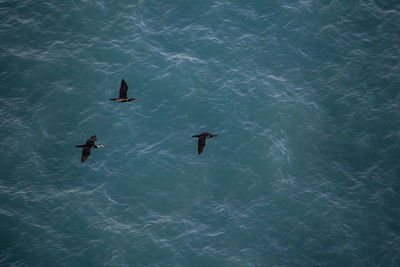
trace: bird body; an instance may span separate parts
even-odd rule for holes
[[[123,80],[122,79],[121,83],[119,95],[119,98],[115,98],[111,99],[110,100],[118,102],[125,102],[136,101],[136,99],[134,98],[128,98],[127,91],[128,93],[128,87],[127,83]]]
[[[97,139],[97,137],[95,136],[91,136],[86,142],[84,145],[78,145],[75,147],[83,148],[82,150],[82,154],[81,161],[82,163],[86,161],[89,157],[91,154],[91,149],[96,148],[104,148],[104,146],[102,145],[95,145],[94,143]]]
[[[203,132],[199,135],[194,135],[191,137],[195,137],[199,138],[198,141],[198,154],[200,155],[203,151],[206,145],[206,139],[208,138],[219,137],[219,136],[214,134],[214,135],[209,132]]]

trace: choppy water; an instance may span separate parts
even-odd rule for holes
[[[74,0],[66,1],[0,0],[0,266],[399,266],[400,262],[400,123],[400,32],[400,5],[398,1],[237,1],[127,1]],[[94,151],[87,162],[80,164],[80,150],[74,147],[95,134],[106,149]],[[133,103],[117,103],[107,100],[118,96],[119,83],[122,78],[130,85],[129,96],[140,100]],[[197,140],[190,136],[202,131],[217,133],[222,138],[210,139],[202,155],[197,155]]]

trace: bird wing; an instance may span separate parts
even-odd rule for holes
[[[86,161],[89,157],[91,154],[91,147],[86,147],[82,149],[82,154],[81,161],[82,163]]]
[[[205,145],[206,147],[206,142],[207,136],[205,135],[201,135],[200,137],[199,135],[198,146],[198,154],[200,154],[203,152]]]
[[[88,139],[87,140],[85,144],[86,145],[94,145],[94,142],[98,139],[94,136],[93,136]]]
[[[128,86],[124,80],[122,80],[121,83],[120,91],[119,96],[121,98],[128,98],[127,92],[128,90]]]

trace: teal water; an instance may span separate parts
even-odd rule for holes
[[[0,266],[399,266],[400,262],[400,108],[400,4],[396,1],[310,1],[126,1],[76,0],[64,1],[0,0]],[[96,149],[86,163],[80,164],[81,151],[74,146],[85,142],[93,134],[106,149]],[[129,96],[139,98],[138,102],[116,103],[107,99],[117,97],[121,78],[129,84]],[[209,140],[203,154],[197,155],[197,140],[190,136],[207,130],[222,137]]]

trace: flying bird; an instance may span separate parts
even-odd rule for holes
[[[194,135],[191,137],[198,137],[198,154],[201,154],[203,152],[204,148],[206,145],[206,139],[208,138],[219,137],[219,136],[214,134],[214,135],[209,132],[203,132],[199,135]]]
[[[126,82],[122,79],[121,84],[119,95],[119,98],[114,98],[109,100],[120,102],[125,102],[136,101],[136,99],[134,98],[128,98],[127,91],[128,93],[128,86]]]
[[[96,145],[93,143],[97,140],[96,136],[91,136],[86,142],[84,145],[78,145],[75,147],[83,148],[82,150],[82,154],[81,161],[82,163],[86,161],[89,157],[91,154],[91,149],[94,148],[104,148],[104,146],[102,145]]]

